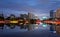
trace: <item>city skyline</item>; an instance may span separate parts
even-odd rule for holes
[[[50,10],[57,10],[55,9],[59,8],[60,4],[59,5],[60,1],[58,0],[48,0],[50,1],[46,0],[45,1],[43,0],[0,0],[0,13],[2,10],[4,14],[8,16],[10,15],[8,14],[14,14],[18,16],[18,14],[31,12],[37,15],[41,18],[41,17],[45,16],[49,17]]]

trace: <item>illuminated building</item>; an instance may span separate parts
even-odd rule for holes
[[[60,8],[56,10],[55,17],[57,21],[56,23],[57,24],[55,30],[56,28],[56,31],[59,35],[60,33],[60,23],[59,25],[60,22],[59,23],[58,20],[60,21],[60,12]]]
[[[50,18],[54,18],[55,14],[54,10],[51,10],[50,13]]]
[[[28,13],[28,17],[31,19],[33,19],[34,18],[34,14],[30,13]]]
[[[26,14],[20,14],[20,21],[19,22],[21,23],[19,23],[21,30],[22,28],[26,29],[27,28],[28,20],[27,22],[28,18],[28,15]],[[22,20],[22,21],[21,22],[21,20]]]
[[[56,13],[55,14],[55,18],[60,18],[60,9],[57,9]]]
[[[36,19],[38,19],[38,17],[32,13],[30,11],[28,14],[28,18],[29,22],[30,22],[28,26],[28,30],[32,30],[36,28],[37,29],[38,28],[38,24],[36,24]]]
[[[15,28],[15,25],[19,22],[15,20],[17,19],[16,18],[14,14],[11,14],[10,16],[6,18],[7,22],[6,20],[7,23],[5,24],[11,28],[11,29]],[[8,21],[9,20],[11,21]]]
[[[50,31],[55,32],[53,31],[57,31],[55,29],[55,25],[50,23],[54,23],[50,21],[49,20],[50,20],[54,21],[55,19],[55,14],[54,10],[51,10],[50,13],[50,19],[47,21],[49,22],[45,21],[48,23],[52,24],[50,26]]]

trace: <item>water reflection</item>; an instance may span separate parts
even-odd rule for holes
[[[46,24],[39,24],[41,25],[35,24],[26,24],[28,25],[24,24],[18,25],[12,24],[8,24],[4,25],[5,24],[1,25],[0,24],[0,29],[7,29],[5,28],[10,29],[14,29],[20,27],[18,28],[22,30],[23,29],[32,30],[42,28],[40,29],[44,28],[49,29],[48,27],[50,27]],[[17,27],[16,28],[16,26],[17,26]]]
[[[0,24],[0,29],[3,29],[4,25],[5,24]]]
[[[0,34],[10,34],[10,33],[16,33],[16,32],[28,32],[28,31],[33,31],[39,29],[39,30],[44,29],[47,30],[50,27],[47,25],[47,27],[43,27],[43,24],[37,25],[37,24],[31,24],[29,25],[29,24],[25,25],[24,24],[19,26],[18,25],[11,25],[11,26],[9,25],[8,27],[7,25],[4,25],[3,29],[0,29]],[[12,29],[11,27],[13,27]],[[13,26],[14,26],[14,27]]]

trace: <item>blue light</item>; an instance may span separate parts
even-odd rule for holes
[[[45,17],[42,17],[43,20],[48,18],[44,16]]]
[[[47,24],[43,24],[43,27],[47,27]]]

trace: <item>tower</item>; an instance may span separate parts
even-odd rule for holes
[[[54,10],[51,10],[50,13],[50,18],[54,18]]]

